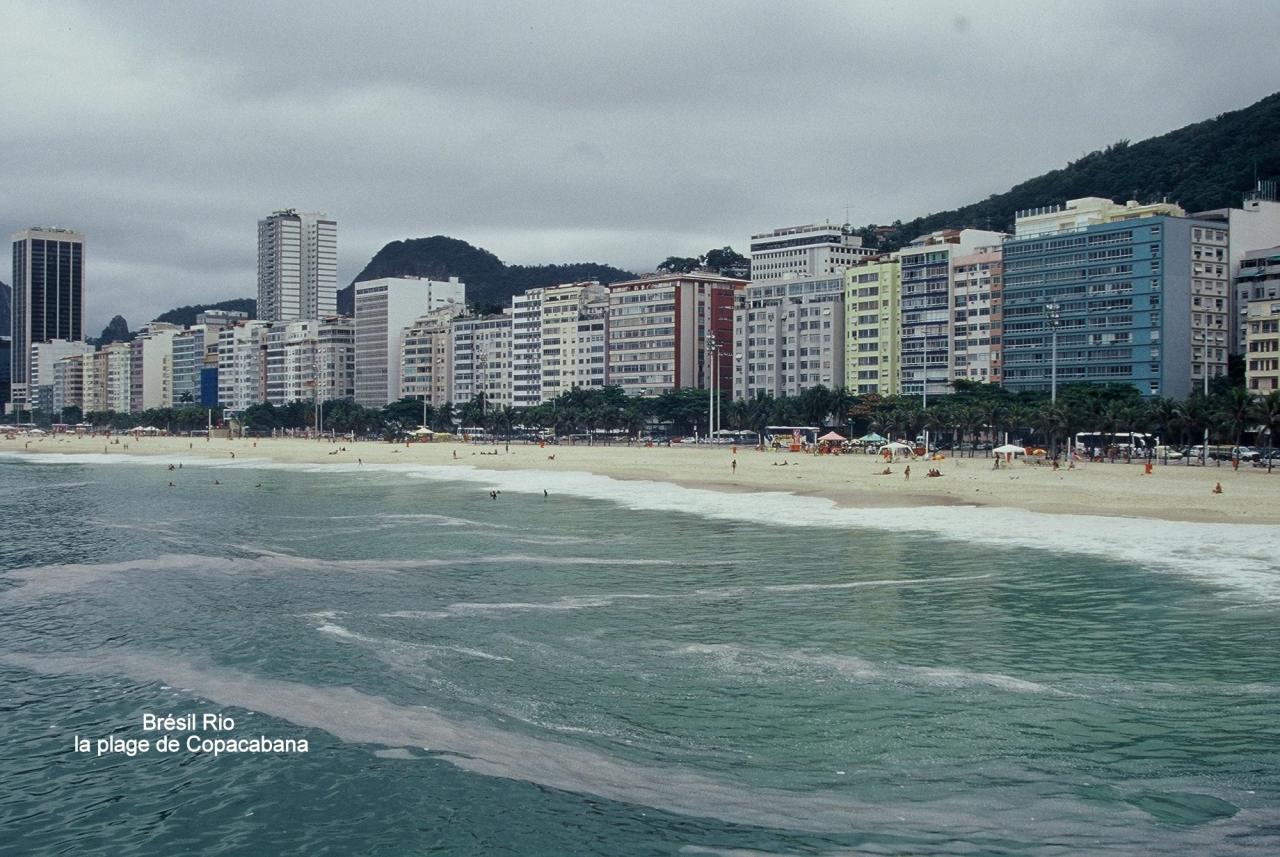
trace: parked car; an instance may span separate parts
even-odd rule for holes
[[[1244,461],[1256,461],[1261,459],[1261,454],[1256,449],[1246,446],[1232,448],[1232,457]]]

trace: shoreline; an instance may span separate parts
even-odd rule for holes
[[[1268,475],[1264,469],[1156,463],[1153,474],[1144,476],[1141,464],[1084,463],[1071,471],[1017,461],[994,471],[990,458],[947,458],[939,462],[896,462],[890,475],[879,475],[885,464],[877,457],[860,455],[825,456],[738,448],[736,459],[729,447],[662,447],[511,444],[486,445],[442,443],[335,442],[288,438],[222,439],[117,436],[113,438],[51,435],[0,440],[0,452],[51,454],[125,454],[143,456],[191,456],[216,460],[266,458],[276,462],[318,465],[357,463],[447,466],[466,465],[481,470],[581,471],[622,480],[645,480],[725,493],[778,492],[825,498],[844,508],[921,510],[936,507],[1010,508],[1050,514],[1099,516],[1201,523],[1280,524],[1280,473]],[[929,467],[937,467],[944,476],[935,479],[924,476]],[[1213,484],[1221,482],[1223,494],[1212,494]],[[907,463],[913,468],[910,480],[904,476]]]

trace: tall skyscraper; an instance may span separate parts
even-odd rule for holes
[[[258,223],[258,320],[285,321],[322,318],[336,314],[337,244],[337,223],[322,212],[300,212],[289,209],[275,212]]]
[[[13,239],[12,330],[11,365],[12,407],[26,409],[30,407],[30,360],[32,344],[46,342],[56,339],[78,341],[83,339],[84,285],[84,235],[66,229],[34,227],[14,234]]]

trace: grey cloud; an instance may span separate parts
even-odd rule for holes
[[[1264,3],[1059,3],[824,2],[546,3],[524,7],[502,3],[222,4],[113,3],[9,4],[0,33],[0,138],[10,156],[0,163],[0,220],[14,230],[37,222],[74,226],[90,236],[90,328],[121,311],[136,325],[171,305],[253,294],[256,219],[281,206],[326,210],[339,220],[340,276],[348,281],[387,240],[440,233],[470,240],[513,262],[591,260],[644,270],[666,257],[729,244],[742,248],[752,231],[821,219],[888,222],[978,199],[1122,137],[1138,139],[1245,105],[1267,94],[1280,77],[1272,10]]]

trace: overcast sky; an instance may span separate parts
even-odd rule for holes
[[[815,221],[892,222],[974,201],[1121,138],[1138,140],[1250,104],[1280,87],[1280,15],[1272,3],[1111,2],[934,4],[918,2],[633,2],[257,3],[6,2],[0,5],[0,226],[6,234],[31,225],[63,225],[87,234],[87,328],[92,336],[118,311],[135,327],[174,305],[256,295],[256,221],[279,207],[326,211],[339,222],[340,285],[345,285],[385,242],[444,233],[486,248],[510,263],[595,261],[643,272],[670,255],[694,255],[728,243],[744,253],[750,233]]]

